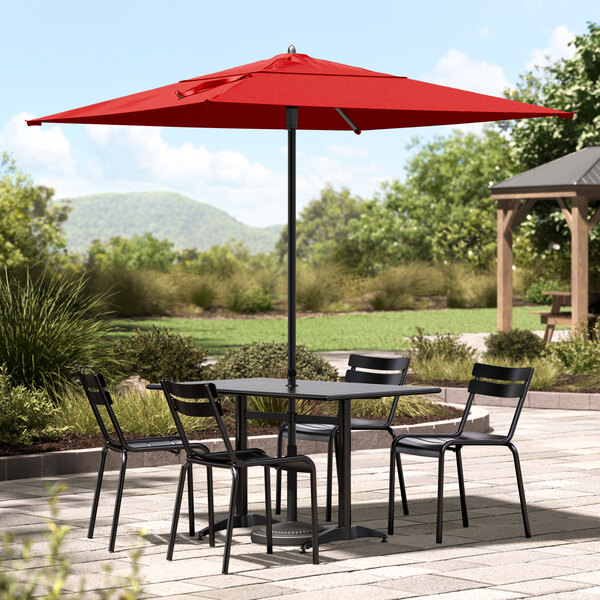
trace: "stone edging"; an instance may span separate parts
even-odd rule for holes
[[[528,408],[560,409],[571,410],[593,410],[600,411],[600,394],[596,393],[578,393],[556,392],[530,391],[527,395],[524,406]],[[468,394],[466,388],[452,388],[442,388],[442,392],[436,395],[441,401],[454,404],[465,404]],[[498,399],[487,397],[479,405],[490,406],[515,406],[515,399]]]
[[[38,477],[49,477],[67,474],[93,472],[97,470],[101,452],[100,448],[85,449],[0,457],[0,481]],[[128,460],[128,468],[157,466],[183,463],[183,457],[166,452],[153,452],[149,453],[129,453]],[[384,431],[357,431],[352,434],[352,450],[389,447],[391,437]],[[420,424],[394,427],[395,433],[434,433],[447,434],[456,431],[459,419],[454,419]],[[489,430],[489,413],[480,407],[473,407],[466,429],[470,431],[485,432]],[[255,445],[272,454],[276,454],[276,435],[249,437],[249,446]],[[314,454],[324,452],[325,447],[323,443],[298,440],[298,454]],[[120,454],[109,451],[105,470],[117,470],[120,466]],[[225,449],[221,440],[202,440],[212,452]]]

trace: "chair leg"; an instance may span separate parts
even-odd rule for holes
[[[389,482],[388,516],[388,534],[393,536],[394,532],[395,506],[395,456],[396,452],[393,446],[390,451],[390,459]]]
[[[185,482],[186,471],[188,468],[188,463],[184,463],[181,467],[180,473],[174,506],[171,529],[166,557],[168,561],[171,561],[173,556],[174,546],[179,518],[182,499]]]
[[[266,537],[267,553],[272,555],[273,551],[272,526],[271,488],[270,475],[270,467],[264,467],[265,497],[266,532]]]
[[[465,491],[463,470],[461,452],[461,448],[457,448],[455,451],[456,455],[457,467],[458,479],[460,496],[462,519],[464,528],[469,526]]]
[[[334,435],[329,435],[327,454],[327,473],[326,496],[326,516],[325,518],[328,522],[332,520],[332,496],[333,464],[333,455]]]
[[[313,469],[310,473],[311,497],[311,514],[312,536],[313,562],[314,565],[319,564],[319,554],[318,531],[319,527],[318,522],[317,487],[316,480],[316,471]]]
[[[214,523],[215,519],[214,506],[214,499],[213,476],[212,467],[207,467],[207,484],[208,506],[209,534],[209,546],[214,548],[215,544],[215,530]]]
[[[514,458],[516,476],[517,480],[522,515],[525,534],[526,538],[531,538],[531,531],[529,522],[522,476],[519,457],[516,447],[511,442],[508,446],[512,453]]]
[[[127,462],[127,452],[123,450],[121,457],[121,465],[114,509],[113,519],[109,544],[109,552],[114,552],[119,516],[124,485]]]
[[[404,515],[408,515],[409,513],[407,498],[402,466],[401,461],[401,456],[399,452],[395,452],[396,463],[398,474],[400,488]]]
[[[237,495],[239,473],[236,467],[232,467],[232,481],[229,510],[226,533],[226,538],[223,562],[222,573],[225,574],[228,572],[233,525]]]
[[[282,483],[282,476],[281,469],[278,469],[276,475],[276,493],[275,514],[281,514],[281,505]],[[283,454],[283,436],[281,427],[278,432],[277,443],[277,457],[280,458]]]
[[[436,538],[436,543],[442,543],[443,514],[443,497],[444,475],[444,452],[442,452],[439,457],[438,474],[438,486],[437,509]]]
[[[189,536],[194,538],[195,534],[195,525],[194,502],[194,491],[193,484],[192,463],[190,463],[188,469],[188,508],[189,530]]]
[[[87,537],[91,539],[93,537],[97,513],[103,478],[103,477],[108,449],[105,445],[102,449],[95,491],[93,501]]]

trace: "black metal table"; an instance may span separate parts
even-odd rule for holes
[[[288,421],[288,436],[287,455],[297,455],[297,450],[295,430],[296,418],[295,404],[298,399],[338,402],[338,417],[312,417],[303,415],[302,422],[329,422],[338,424],[340,433],[338,526],[324,528],[319,535],[319,543],[368,537],[381,537],[385,542],[386,534],[360,526],[351,525],[351,422],[350,399],[358,399],[438,393],[441,388],[420,386],[368,384],[341,382],[297,380],[295,388],[289,388],[287,379],[261,378],[213,380],[219,395],[236,396],[236,449],[247,449],[247,418],[282,420]],[[276,545],[301,545],[305,548],[309,547],[310,526],[297,522],[297,474],[289,471],[287,478],[287,522],[274,524],[273,540]],[[264,524],[264,516],[248,514],[247,487],[247,474],[242,472],[239,481],[239,488],[234,527],[249,527]],[[247,411],[247,396],[279,397],[288,399],[288,413],[268,413]],[[263,541],[263,533],[253,532],[252,541]],[[226,520],[215,525],[216,529],[225,528]],[[161,389],[159,384],[149,384],[148,389]],[[206,535],[206,531],[200,531],[199,537]]]

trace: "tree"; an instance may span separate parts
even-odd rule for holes
[[[457,261],[469,263],[475,267],[486,267],[495,259],[496,239],[496,210],[488,189],[490,185],[514,174],[517,170],[508,153],[508,141],[498,132],[488,125],[481,134],[465,133],[457,130],[447,137],[439,137],[428,143],[414,142],[418,152],[408,161],[406,182],[402,183],[396,180],[384,184],[381,192],[368,206],[364,215],[350,226],[350,241],[357,244],[362,260],[360,267],[363,272],[375,272],[386,266],[412,261]]]
[[[316,264],[329,261],[338,262],[348,262],[350,250],[347,246],[348,229],[349,223],[359,218],[365,208],[365,201],[358,197],[351,196],[349,189],[344,187],[339,191],[334,190],[328,183],[321,191],[320,197],[312,200],[301,212],[297,224],[297,238],[296,249],[298,259]],[[285,258],[288,246],[288,231],[286,226],[282,231],[276,246],[276,252],[282,262]]]
[[[161,271],[166,271],[170,270],[176,257],[176,253],[173,249],[173,243],[168,240],[159,240],[148,233],[140,236],[135,235],[131,238],[112,237],[107,244],[99,240],[94,240],[88,250],[88,267],[123,267],[131,269],[147,269]]]
[[[587,146],[600,144],[600,25],[589,22],[587,33],[576,37],[570,44],[576,48],[573,58],[559,60],[547,66],[530,71],[521,77],[516,89],[506,92],[507,97],[519,101],[543,105],[575,113],[573,120],[552,118],[532,119],[506,122],[503,126],[510,134],[514,156],[525,170],[532,168]]]
[[[66,204],[55,206],[52,200],[54,189],[35,185],[30,177],[20,171],[7,153],[3,153],[0,163],[0,266],[11,268],[21,268],[37,262],[49,261],[67,246],[61,226],[67,218],[70,208]]]
[[[549,118],[505,122],[501,127],[510,134],[512,155],[523,170],[530,169],[588,146],[600,144],[600,26],[594,23],[588,23],[588,32],[578,36],[570,43],[576,48],[573,58],[559,60],[545,67],[531,71],[522,76],[516,89],[505,94],[512,99],[575,112],[573,120]],[[519,235],[515,242],[515,257],[517,263],[539,271],[543,270],[546,277],[568,279],[570,271],[570,231],[555,202],[537,202],[528,220],[519,228]],[[596,227],[590,234],[590,264],[597,264],[600,259],[600,233]]]

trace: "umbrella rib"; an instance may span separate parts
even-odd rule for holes
[[[355,134],[360,135],[361,131],[354,123],[345,113],[341,108],[337,108],[335,109],[345,121],[351,128],[354,132]]]

